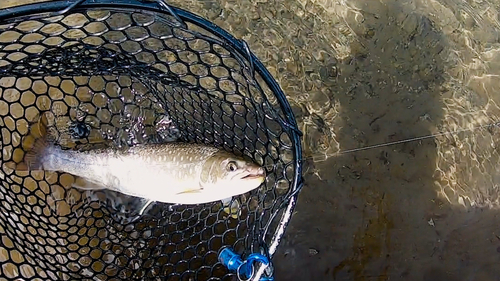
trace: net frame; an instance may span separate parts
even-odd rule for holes
[[[185,10],[167,5],[164,1],[144,1],[124,0],[111,2],[106,0],[78,0],[74,1],[58,1],[20,6],[0,11],[0,20],[5,21],[32,15],[49,14],[53,16],[99,8],[103,9],[126,10],[140,12],[167,14],[174,17],[180,27],[186,26],[186,22],[208,31],[219,38],[223,44],[240,57],[252,75],[258,74],[267,87],[272,91],[283,114],[274,116],[284,131],[288,132],[291,137],[295,172],[289,194],[279,207],[283,212],[274,212],[268,222],[272,222],[279,216],[279,224],[272,229],[271,225],[267,225],[263,231],[261,240],[265,241],[265,236],[272,235],[270,243],[262,243],[260,251],[271,259],[276,250],[288,224],[295,206],[298,194],[303,184],[302,174],[301,133],[298,129],[293,113],[284,93],[265,67],[250,50],[246,42],[235,38],[225,30],[198,16]],[[263,274],[272,275],[272,267],[259,266],[253,279],[258,281]]]

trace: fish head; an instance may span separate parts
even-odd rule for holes
[[[221,196],[221,199],[239,195],[250,191],[260,186],[264,181],[266,176],[265,169],[252,161],[224,151],[219,151],[213,155],[205,162],[200,180],[200,185],[203,189]]]

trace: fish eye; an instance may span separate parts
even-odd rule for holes
[[[237,170],[237,166],[235,161],[230,161],[227,166],[227,170],[232,172]]]

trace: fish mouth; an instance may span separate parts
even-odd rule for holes
[[[247,171],[243,177],[241,177],[241,179],[246,180],[260,179],[264,179],[265,177],[265,172],[263,168],[252,171]]]
[[[241,178],[244,180],[248,180],[255,179],[263,178],[263,175],[252,175],[250,174]]]

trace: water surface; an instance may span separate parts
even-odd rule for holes
[[[500,244],[499,190],[500,178],[498,162],[499,128],[495,127],[340,155],[336,152],[443,132],[474,128],[500,121],[500,28],[499,17],[500,1],[420,0],[395,1],[293,0],[289,1],[269,0],[231,0],[189,1],[169,0],[171,4],[187,9],[212,21],[247,42],[281,85],[293,107],[301,129],[305,134],[303,139],[304,155],[308,158],[305,175],[306,185],[300,195],[296,211],[275,256],[276,280],[499,280]],[[5,5],[13,5],[32,1],[7,1]]]

